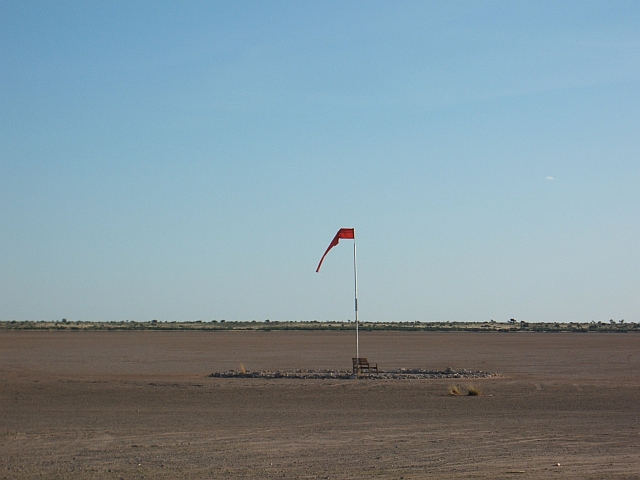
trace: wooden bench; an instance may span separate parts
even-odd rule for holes
[[[365,373],[369,373],[373,372],[378,373],[378,369],[377,364],[371,364],[368,359],[363,357],[357,358],[352,358],[353,366],[353,374]]]

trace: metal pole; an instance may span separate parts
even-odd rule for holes
[[[354,288],[355,310],[356,334],[356,358],[359,358],[359,332],[358,311],[358,305],[357,282],[357,269],[356,252],[355,229],[354,230]]]

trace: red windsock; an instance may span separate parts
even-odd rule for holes
[[[341,228],[337,233],[327,249],[321,259],[315,272],[318,273],[320,269],[324,259],[327,254],[334,246],[338,245],[340,239],[355,239],[355,228]]]

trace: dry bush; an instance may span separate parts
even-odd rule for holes
[[[449,395],[456,396],[462,395],[460,388],[458,385],[453,385],[449,387]]]
[[[468,392],[467,395],[470,396],[477,396],[481,395],[481,391],[475,387],[470,385],[467,388]]]
[[[481,391],[477,388],[471,385],[468,385],[463,387],[459,385],[453,385],[449,387],[448,394],[452,396],[460,396],[465,395],[462,390],[466,390],[466,396],[477,396],[481,395]]]
[[[240,366],[240,373],[244,375],[247,372],[245,367],[244,364],[241,363]]]

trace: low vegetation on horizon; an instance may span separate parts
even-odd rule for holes
[[[105,331],[114,330],[185,331],[266,331],[289,330],[311,331],[315,330],[336,331],[344,331],[355,330],[355,322],[285,321],[229,321],[223,320],[201,321],[160,321],[156,320],[146,321],[69,321],[63,319],[54,321],[0,321],[0,330],[94,330]],[[359,322],[360,331],[420,331],[443,332],[458,331],[469,332],[640,332],[640,323],[627,323],[623,320],[618,321],[574,323],[547,322],[531,323],[512,319],[507,322],[492,321],[486,322]]]

